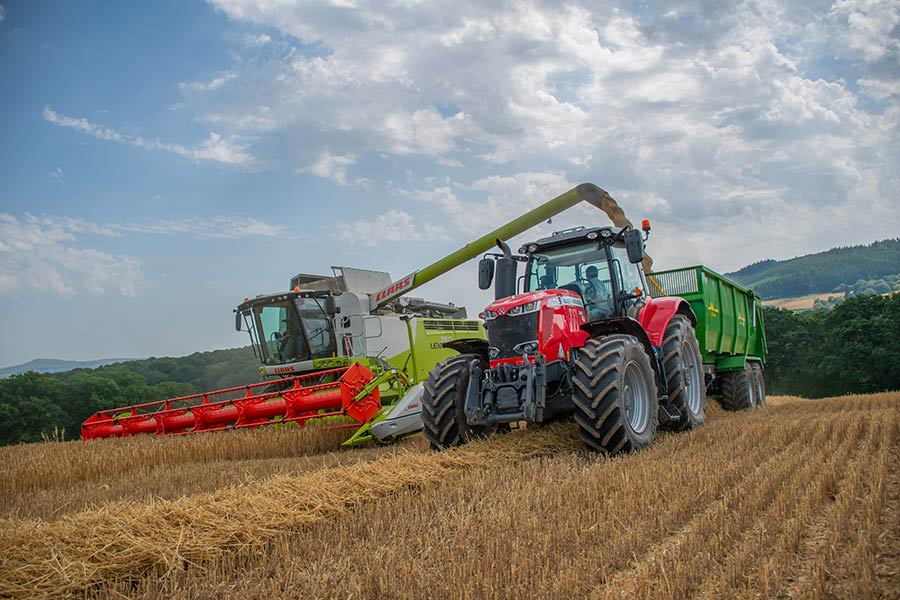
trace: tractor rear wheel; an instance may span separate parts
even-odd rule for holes
[[[598,339],[590,339],[578,352],[573,378],[575,415],[583,442],[588,449],[611,454],[636,450],[649,446],[654,440],[658,424],[658,401],[656,381],[649,357],[640,341],[630,335],[611,335]]]
[[[754,385],[754,397],[757,407],[765,406],[766,402],[766,393],[763,372],[763,368],[761,364],[757,362],[753,362],[751,365],[751,369]]]
[[[465,399],[470,376],[470,365],[473,360],[479,360],[480,356],[473,354],[459,354],[439,363],[430,372],[424,384],[422,403],[422,417],[425,436],[432,450],[439,450],[461,445],[474,439],[485,437],[494,431],[497,427],[469,427],[464,412]]]
[[[688,318],[682,315],[674,315],[665,331],[663,338],[663,361],[670,405],[676,408],[681,413],[679,419],[666,424],[663,428],[674,431],[681,431],[695,428],[704,424],[706,419],[706,397],[702,358],[694,328]]]
[[[724,409],[730,411],[736,411],[750,409],[755,407],[753,376],[751,365],[752,364],[748,363],[743,370],[727,372],[722,375],[721,388],[721,404]]]

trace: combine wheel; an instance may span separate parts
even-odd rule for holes
[[[751,409],[755,406],[754,381],[751,363],[748,362],[744,369],[740,371],[727,372],[722,375],[721,390],[721,402],[723,409],[730,411],[735,411]]]
[[[666,424],[665,428],[674,431],[681,431],[701,426],[706,422],[706,400],[704,376],[700,351],[694,328],[688,318],[682,315],[676,315],[671,320],[665,331],[663,339],[663,360],[670,404],[680,411],[681,417],[677,420]]]
[[[757,362],[753,362],[751,365],[751,369],[754,388],[754,398],[757,406],[765,406],[766,402],[766,395],[764,378],[763,373],[763,368],[761,364]]]
[[[636,338],[626,335],[612,335],[603,338],[589,340],[578,353],[573,380],[574,387],[575,419],[579,426],[581,437],[587,448],[611,454],[636,450],[649,446],[655,437],[658,423],[658,398],[654,372],[644,347]]]
[[[476,354],[460,354],[438,364],[430,373],[424,384],[424,390],[422,400],[422,416],[425,436],[433,450],[439,450],[461,445],[474,439],[487,436],[497,428],[489,427],[469,427],[464,412],[464,405],[470,372],[469,366],[472,361],[479,358]]]

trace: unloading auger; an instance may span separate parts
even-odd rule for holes
[[[293,421],[302,425],[313,419],[345,417],[343,425],[358,428],[345,445],[369,440],[386,442],[421,430],[422,383],[436,364],[457,353],[451,349],[455,340],[487,339],[482,322],[466,318],[465,308],[408,297],[408,293],[515,236],[583,201],[605,212],[618,228],[630,224],[618,204],[602,189],[592,184],[582,184],[543,204],[422,269],[394,281],[388,273],[344,267],[332,267],[332,276],[300,274],[291,279],[290,291],[247,298],[235,309],[237,331],[247,330],[255,353],[261,362],[260,372],[267,380],[260,383],[96,412],[82,424],[82,439],[128,436],[143,433],[173,435],[256,427]]]

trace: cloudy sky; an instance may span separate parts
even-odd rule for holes
[[[723,272],[766,258],[784,258],[900,234],[900,3],[892,0],[633,2],[274,0],[234,0],[90,3],[0,0],[0,328],[0,367],[40,357],[79,359],[173,355],[246,343],[232,328],[231,309],[246,296],[283,289],[296,272],[327,273],[333,264],[409,273],[579,182],[592,181],[610,191],[631,218],[653,220],[650,250],[659,268],[701,262]],[[489,298],[475,289],[475,269],[470,263],[422,289],[421,296],[468,305],[475,314]],[[596,210],[580,207],[533,232],[533,236],[567,226],[608,223]]]

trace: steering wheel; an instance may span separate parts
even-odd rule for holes
[[[583,282],[583,290],[581,293],[586,303],[591,302],[597,298],[598,292],[593,285],[588,279],[579,277],[575,280],[580,283]]]

